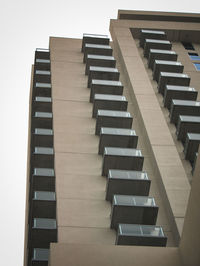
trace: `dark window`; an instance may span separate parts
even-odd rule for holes
[[[198,53],[194,52],[188,52],[189,55],[194,56],[198,56]]]
[[[198,71],[200,71],[200,63],[194,63],[195,66]]]
[[[186,42],[182,42],[183,45],[186,50],[195,50],[192,44],[193,43]]]
[[[190,55],[190,59],[194,61],[197,60],[199,61],[200,60],[200,56],[196,56]]]

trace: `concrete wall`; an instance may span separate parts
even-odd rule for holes
[[[171,134],[166,122],[162,111],[149,75],[148,70],[145,64],[138,48],[138,43],[132,37],[129,28],[119,28],[111,24],[111,32],[114,42],[115,52],[121,65],[126,82],[125,86],[129,89],[135,113],[139,124],[140,131],[144,139],[142,148],[147,148],[146,160],[149,160],[149,165],[152,170],[147,168],[148,173],[152,171],[152,175],[156,181],[157,186],[165,207],[165,213],[167,213],[170,225],[170,229],[173,232],[177,245],[181,234],[183,222],[185,214],[190,188],[188,180]]]
[[[180,252],[185,266],[190,265],[195,266],[199,266],[200,264],[200,254],[199,250],[200,244],[200,227],[199,229],[200,221],[200,192],[199,194],[200,188],[200,154],[199,154],[192,182],[191,192],[190,196],[186,215],[184,223],[183,231],[180,244]]]
[[[162,106],[161,99],[155,92],[156,85],[152,78],[152,74],[148,68],[137,41],[133,39],[130,28],[137,28],[132,33],[137,35],[140,28],[150,28],[167,29],[170,37],[175,39],[186,38],[188,31],[199,32],[199,23],[161,22],[137,21],[111,21],[110,27],[113,40],[114,55],[117,60],[117,67],[120,72],[120,79],[124,86],[124,94],[129,102],[128,110],[134,117],[133,128],[139,136],[139,148],[144,156],[144,168],[152,182],[150,195],[154,197],[159,207],[159,214],[157,224],[162,226],[168,238],[168,248],[138,247],[129,247],[115,246],[115,232],[110,229],[110,203],[105,201],[105,190],[106,180],[101,175],[102,158],[97,154],[99,138],[94,135],[95,119],[91,119],[92,111],[92,106],[89,102],[90,91],[87,87],[87,78],[85,74],[85,66],[82,62],[83,56],[81,52],[81,40],[51,37],[50,41],[53,103],[53,112],[56,183],[57,207],[58,243],[51,244],[50,265],[138,265],[181,265],[178,248],[171,248],[178,244],[183,227],[190,190],[188,179],[191,179],[190,171],[191,167],[184,162],[181,153],[182,146],[175,139],[175,128],[169,124],[166,112]],[[178,60],[184,64],[185,70],[192,78],[191,86],[199,90],[200,86],[198,82],[199,77],[186,52],[180,43],[173,43],[173,48],[179,55]],[[187,246],[190,240],[190,225],[193,221],[184,224],[183,238],[181,242],[181,254],[185,253],[184,263],[187,265],[187,254],[196,256],[196,262],[199,258],[197,253]],[[194,246],[199,245],[198,238],[194,238]],[[199,44],[194,47],[199,49]]]
[[[80,41],[71,39],[51,38],[50,44],[51,54],[52,81],[53,99],[54,129],[55,162],[56,180],[57,208],[58,236],[58,241],[66,243],[71,242],[80,242],[114,244],[115,240],[115,232],[110,229],[110,203],[105,201],[105,192],[106,180],[101,175],[101,170],[102,158],[97,154],[99,138],[94,133],[95,119],[91,119],[92,109],[92,105],[89,101],[89,89],[87,88],[87,78],[84,73],[85,66],[82,62],[83,56],[80,51]],[[118,66],[121,73],[120,78],[125,87],[124,94],[129,102],[128,111],[133,115],[134,119],[133,127],[139,136],[139,147],[145,157],[144,168],[148,173],[149,178],[152,180],[150,195],[155,197],[156,202],[159,207],[159,212],[157,224],[163,226],[164,231],[168,239],[168,246],[174,246],[176,242],[172,233],[172,229],[168,220],[166,213],[166,209],[157,180],[158,179],[154,171],[148,149],[144,144],[146,140],[143,135],[137,108],[135,108],[131,95],[132,91],[126,84],[127,78],[123,70],[123,66],[119,61]],[[146,115],[151,109],[151,114],[157,112],[158,104],[153,107],[146,109],[144,98],[148,101],[147,95],[138,94],[143,104]],[[160,136],[160,141],[167,141],[166,138],[161,138]],[[119,59],[117,55],[118,51],[116,49],[116,59]],[[70,57],[67,57],[67,53],[70,53]]]
[[[87,87],[87,76],[85,76],[85,64],[83,64],[83,55],[81,52],[81,40],[58,38],[50,38],[51,61],[52,81],[54,137],[55,159],[56,185],[57,207],[58,238],[58,242],[65,243],[91,243],[114,244],[115,240],[115,232],[110,229],[110,203],[105,201],[105,192],[106,182],[105,177],[101,177],[101,169],[102,159],[98,152],[98,144],[99,138],[94,134],[96,120],[92,118],[92,105],[89,101],[90,90]]]
[[[64,266],[68,265],[73,266],[81,266],[85,265],[90,266],[127,266],[153,266],[157,265],[168,266],[180,266],[182,265],[179,259],[179,254],[177,248],[164,248],[129,246],[100,245],[96,244],[91,245],[79,244],[61,244],[51,244],[51,250],[50,257],[49,266],[57,266],[55,265]]]

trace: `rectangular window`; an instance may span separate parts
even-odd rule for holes
[[[42,70],[36,70],[35,74],[38,75],[50,75],[51,74],[50,71]]]
[[[52,113],[48,112],[35,112],[35,117],[40,118],[52,118]]]
[[[194,63],[194,67],[195,65],[196,70],[200,71],[200,63]]]
[[[182,44],[186,50],[195,50],[192,44],[193,43],[187,42],[182,42]]]
[[[34,194],[34,200],[43,200],[50,201],[54,201],[56,200],[55,193],[56,192],[46,191],[35,191]]]
[[[34,168],[34,175],[37,176],[52,176],[53,178],[54,174],[54,169],[50,168]]]
[[[44,83],[36,82],[36,85],[34,85],[38,88],[51,88],[51,83]]]
[[[198,56],[198,53],[194,52],[188,52],[188,54],[194,56]]]
[[[190,59],[194,61],[197,60],[199,61],[200,60],[200,56],[198,56],[190,55],[190,57],[189,55]]]
[[[43,147],[35,147],[34,154],[47,155],[53,155],[54,153],[53,148]]]
[[[35,97],[35,101],[38,102],[52,102],[51,97],[37,97],[39,96]]]
[[[36,59],[36,63],[45,63],[49,64],[50,62],[50,60],[46,59]]]
[[[55,219],[39,218],[34,218],[33,221],[33,226],[34,228],[47,229],[56,229],[56,221]]]
[[[39,135],[53,135],[53,130],[51,129],[45,129],[39,128],[35,128],[35,130],[34,134]]]

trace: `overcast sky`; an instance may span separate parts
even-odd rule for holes
[[[0,251],[1,265],[16,266],[21,266],[23,261],[24,223],[25,201],[26,174],[28,119],[29,91],[30,86],[31,66],[33,62],[35,48],[48,48],[49,36],[53,36],[81,38],[84,32],[90,33],[109,34],[109,20],[116,18],[118,9],[174,11],[179,12],[191,12],[200,13],[200,2],[197,0],[172,0],[165,1],[143,0],[106,0],[95,1],[89,0],[80,1],[74,0],[70,1],[62,0],[9,0],[6,1],[2,0],[0,2],[0,70],[0,89],[1,93],[0,98],[0,125],[1,157],[0,163],[1,167],[0,200],[0,228],[1,232],[0,237]]]

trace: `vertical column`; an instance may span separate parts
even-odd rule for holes
[[[189,265],[198,266],[200,263],[200,256],[199,252],[200,240],[200,232],[199,228],[200,220],[200,211],[199,213],[200,205],[200,193],[199,195],[200,187],[200,155],[198,155],[197,159],[196,166],[193,177],[190,196],[189,198],[187,210],[184,222],[183,230],[182,234],[179,248],[182,258],[184,265]]]

